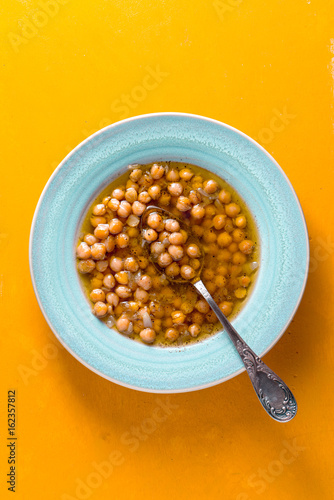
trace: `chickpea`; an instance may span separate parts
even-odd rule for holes
[[[187,265],[189,264],[189,260],[190,260],[188,256],[186,255],[185,254],[179,262],[178,260],[178,265],[182,266],[183,265]]]
[[[226,286],[227,281],[225,277],[221,275],[217,275],[215,278],[215,283],[217,286],[217,287],[221,288]]]
[[[221,250],[220,250],[217,256],[217,260],[220,262],[228,262],[231,260],[232,256],[231,252],[227,249],[225,248]]]
[[[151,175],[154,180],[158,180],[162,178],[164,175],[165,174],[165,170],[163,166],[162,165],[154,164],[153,164],[151,168]]]
[[[196,224],[192,226],[192,230],[193,234],[199,238],[202,237],[202,236],[204,232],[204,228],[201,226]]]
[[[162,305],[157,302],[153,301],[152,300],[149,304],[149,308],[151,313],[156,318],[162,318],[164,315],[164,309]]]
[[[146,208],[145,204],[144,204],[139,201],[134,201],[132,205],[132,211],[134,215],[138,216],[142,215],[144,211]]]
[[[93,259],[96,260],[103,260],[105,256],[106,252],[106,248],[104,244],[100,243],[96,243],[91,246],[91,254]]]
[[[243,299],[246,295],[247,293],[246,288],[242,287],[238,288],[234,291],[235,296],[239,299]]]
[[[114,307],[117,307],[119,303],[119,298],[117,294],[113,292],[109,292],[108,294],[107,292],[106,298],[107,302]]]
[[[142,288],[147,291],[148,290],[152,287],[152,281],[149,275],[143,275],[138,281],[138,285]]]
[[[125,193],[123,189],[117,188],[113,190],[112,194],[112,198],[114,198],[120,201],[124,199]]]
[[[127,189],[125,193],[125,199],[127,202],[132,204],[133,202],[137,200],[138,196],[138,194],[135,188],[133,187],[131,187]]]
[[[103,282],[102,279],[98,279],[100,278],[93,277],[90,281],[91,288],[93,289],[97,289],[102,287],[103,286]]]
[[[203,177],[199,175],[192,177],[192,185],[194,189],[202,188],[203,184]]]
[[[167,231],[162,231],[159,235],[159,242],[163,243],[166,247],[169,243],[169,237],[170,233]]]
[[[254,246],[254,242],[248,239],[245,239],[239,243],[239,248],[241,252],[247,255],[252,253]]]
[[[219,275],[226,276],[228,274],[228,270],[227,266],[222,264],[223,265],[219,265],[216,269],[216,273]]]
[[[122,259],[118,257],[112,257],[110,260],[109,265],[110,269],[116,273],[121,271],[122,269],[123,271],[124,265]]]
[[[149,300],[149,295],[147,291],[139,287],[135,290],[134,295],[135,300],[140,302],[145,303]]]
[[[115,292],[120,298],[129,298],[132,294],[132,290],[127,286],[123,285],[120,285],[116,287]]]
[[[232,259],[233,264],[239,265],[243,265],[246,262],[247,258],[245,254],[239,251],[238,251],[233,254]]]
[[[173,307],[177,308],[175,309],[180,309],[182,304],[182,298],[177,296],[176,296],[173,301]]]
[[[129,244],[130,239],[127,233],[119,233],[116,237],[116,244],[118,248],[126,248]]]
[[[201,267],[201,263],[199,259],[195,258],[194,260],[193,258],[189,260],[189,264],[195,271],[199,269]]]
[[[173,321],[171,317],[166,317],[163,321],[163,327],[168,329],[169,328],[173,327]]]
[[[218,320],[215,314],[211,309],[205,316],[206,323],[207,322],[211,324],[215,324]]]
[[[180,177],[179,172],[175,169],[171,169],[167,172],[166,176],[166,180],[169,182],[176,182],[178,181]]]
[[[167,266],[165,270],[166,275],[169,277],[173,278],[177,277],[180,273],[180,269],[179,265],[175,262],[173,262]]]
[[[187,254],[190,258],[195,259],[201,256],[201,252],[198,246],[199,245],[194,244],[190,244],[189,246],[188,244],[187,251],[186,249]]]
[[[203,234],[203,240],[204,242],[210,244],[208,243],[213,243],[217,240],[217,236],[214,230],[212,229],[206,229]]]
[[[184,167],[186,168],[181,169],[179,173],[180,178],[186,181],[190,181],[194,174],[191,169]]]
[[[171,316],[174,324],[182,324],[184,323],[186,318],[184,313],[180,310],[176,310],[171,313]]]
[[[138,257],[138,261],[140,269],[144,269],[148,266],[149,262],[147,258],[146,257],[141,255],[141,256]]]
[[[125,315],[121,315],[116,322],[116,326],[117,330],[123,333],[128,331],[130,326],[130,322],[129,318]]]
[[[233,222],[231,218],[227,218],[225,223],[224,230],[225,228],[225,232],[230,233],[233,231],[234,227]]]
[[[109,201],[111,198],[111,196],[106,196],[104,199],[103,197],[102,204],[106,206],[105,207],[107,206]]]
[[[179,196],[179,197],[176,204],[176,208],[182,212],[185,212],[191,209],[192,207],[191,203],[189,198],[184,196]]]
[[[108,207],[113,211],[117,211],[120,205],[120,201],[119,200],[115,198],[111,198],[108,203]]]
[[[209,312],[210,308],[209,304],[203,299],[199,299],[196,303],[195,305],[195,309],[201,313],[205,314]]]
[[[103,239],[107,238],[109,234],[109,228],[108,224],[97,224],[99,225],[95,228],[94,233],[95,237],[102,240]]]
[[[179,338],[179,331],[174,328],[168,328],[165,333],[165,339],[170,341],[173,342]]]
[[[87,245],[91,246],[92,245],[98,241],[96,237],[92,234],[91,233],[87,233],[84,237],[84,242],[88,244]]]
[[[229,316],[231,313],[233,308],[233,304],[232,302],[224,301],[223,302],[219,304],[219,307],[225,316]]]
[[[193,323],[188,328],[188,330],[191,336],[194,337],[198,337],[199,333],[200,335],[201,328],[199,324]]]
[[[99,301],[94,304],[93,312],[96,316],[100,318],[106,315],[108,311],[108,305],[101,301]]]
[[[181,311],[186,315],[190,314],[194,310],[194,306],[188,301],[183,301],[180,307]]]
[[[183,191],[183,187],[181,183],[177,182],[174,182],[170,184],[167,189],[172,196],[179,196],[181,195]]]
[[[228,204],[231,202],[231,195],[227,190],[223,189],[224,190],[221,190],[218,196],[218,199],[221,203]]]
[[[238,228],[236,229],[234,229],[231,234],[234,242],[239,243],[243,240],[245,239],[245,233],[242,229]]]
[[[204,191],[209,194],[212,194],[216,192],[218,188],[218,185],[216,181],[212,180],[206,180],[208,181],[204,181],[203,186]]]
[[[246,275],[243,276],[238,278],[239,284],[244,287],[250,286],[249,285],[251,281],[250,277]]]
[[[114,218],[110,220],[109,225],[109,230],[112,235],[115,235],[119,233],[123,230],[123,223],[119,220],[120,219]]]
[[[152,185],[148,190],[148,194],[153,200],[157,200],[160,196],[161,194],[161,190],[160,186],[156,185]]]
[[[98,261],[96,264],[96,270],[102,273],[107,269],[108,265],[108,260],[101,260],[103,261]]]
[[[195,271],[191,266],[187,265],[183,265],[180,271],[182,278],[189,280],[195,277]]]
[[[244,215],[239,215],[239,216],[235,218],[235,224],[238,228],[242,229],[246,227],[247,223],[246,218]]]
[[[105,213],[106,212],[106,208],[104,204],[103,203],[101,204],[97,204],[93,209],[93,214],[97,216],[103,216]]]
[[[168,238],[170,243],[173,245],[181,245],[183,242],[183,237],[182,233],[178,232],[174,232],[170,234]]]
[[[165,246],[160,242],[156,242],[158,241],[151,243],[150,247],[150,251],[153,256],[156,257],[165,251]]]
[[[148,343],[153,343],[156,338],[156,334],[153,328],[146,328],[142,330],[141,331],[139,334],[140,337],[143,342]]]
[[[205,210],[204,207],[199,204],[196,205],[195,204],[191,210],[191,215],[196,219],[201,219],[203,218],[205,214]]]
[[[237,276],[242,272],[242,268],[241,265],[237,265],[233,263],[232,264],[230,267],[230,274],[233,278]]]
[[[117,211],[117,215],[120,217],[125,218],[129,216],[130,215],[132,210],[131,205],[128,201],[124,200],[122,200]]]
[[[235,203],[230,203],[226,205],[225,210],[227,215],[232,218],[237,216],[239,214],[240,210],[240,206]]]
[[[139,194],[138,199],[138,201],[143,204],[147,204],[151,201],[151,197],[147,191],[143,191]]]
[[[115,278],[119,284],[124,285],[128,285],[129,281],[128,271],[121,271],[115,274]]]
[[[196,310],[197,311],[193,311],[191,315],[191,319],[192,323],[199,324],[197,325],[202,325],[204,321],[204,315],[198,311]]]
[[[158,257],[157,262],[159,266],[164,268],[171,264],[173,260],[171,255],[169,254],[171,253],[163,252],[165,253],[161,253]]]
[[[183,238],[183,243],[186,243],[187,239],[188,239],[188,235],[187,231],[183,230],[185,229],[180,229],[180,233],[182,234]]]
[[[111,252],[114,250],[115,246],[115,241],[113,236],[111,235],[110,235],[105,239],[100,242],[103,243],[105,245],[106,249],[107,252]]]
[[[165,227],[166,231],[174,232],[178,232],[180,229],[180,227],[179,222],[173,219],[166,219],[165,222]]]
[[[94,216],[90,218],[90,222],[91,224],[94,228],[98,226],[100,224],[106,224],[107,221],[105,217],[99,216]]]
[[[212,218],[206,218],[202,221],[203,233],[205,229],[209,229],[212,228],[213,224],[213,222]]]
[[[146,229],[144,230],[143,231],[143,236],[146,241],[151,242],[155,241],[158,237],[158,233],[153,229]]]
[[[202,196],[201,195],[198,191],[192,190],[191,190],[188,195],[190,202],[194,205],[200,204],[202,200]]]
[[[226,220],[226,215],[224,214],[217,214],[213,219],[213,225],[216,230],[220,230],[224,227]]]
[[[100,289],[93,289],[90,294],[90,298],[92,302],[100,302],[98,301],[104,302],[105,300],[105,293]]]
[[[161,223],[163,222],[162,218],[158,213],[154,212],[152,213],[150,213],[147,219],[147,223],[150,227],[154,229],[158,228]]]
[[[124,269],[127,271],[133,272],[137,272],[139,268],[139,264],[138,263],[134,257],[130,256],[131,257],[127,257],[124,261]]]
[[[205,285],[208,291],[211,295],[213,295],[217,289],[217,285],[216,285],[215,281],[207,281],[206,280]]]
[[[222,232],[224,233],[219,234],[217,240],[218,245],[222,248],[228,247],[232,242],[232,236],[226,232]]]
[[[205,214],[206,218],[212,219],[215,216],[216,212],[216,207],[212,204],[210,204],[205,207]]]
[[[163,192],[160,197],[159,201],[160,205],[167,206],[169,205],[171,200],[171,197],[167,192]]]
[[[170,254],[174,261],[178,261],[181,260],[184,254],[184,251],[182,246],[178,245],[173,245],[173,244],[168,247],[168,253]]]
[[[81,259],[89,259],[91,256],[91,250],[87,243],[83,242],[81,242],[77,248],[76,253],[77,253],[77,257]]]
[[[142,176],[142,170],[138,169],[133,169],[129,176],[130,178],[133,182],[137,182]]]
[[[228,249],[232,254],[238,251],[239,247],[238,249],[238,244],[236,242],[232,242],[229,246]]]

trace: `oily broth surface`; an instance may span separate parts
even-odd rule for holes
[[[149,170],[154,163],[179,170],[183,168],[189,168],[193,171],[195,176],[201,175],[203,180],[212,179],[218,183],[220,189],[225,189],[231,193],[232,197],[231,202],[237,203],[241,208],[241,213],[245,215],[247,220],[246,233],[246,238],[250,239],[256,244],[251,255],[251,261],[259,262],[260,253],[258,231],[253,217],[244,201],[234,188],[223,179],[211,172],[199,166],[183,162],[163,161],[147,164],[140,164],[135,166],[143,171]],[[179,347],[185,345],[199,342],[221,330],[223,325],[219,324],[210,324],[204,323],[201,327],[201,331],[198,337],[194,338],[189,334],[180,336],[175,342],[171,343],[164,338],[165,327],[157,336],[153,346],[166,347]],[[129,177],[130,170],[127,170],[106,187],[96,198],[90,207],[83,221],[79,235],[79,239],[78,243],[80,243],[86,233],[93,233],[94,229],[91,224],[90,220],[93,207],[120,185],[125,185]],[[250,273],[251,282],[247,289],[247,296],[243,299],[238,299],[232,296],[233,292],[224,300],[230,300],[234,302],[234,307],[232,312],[228,317],[230,321],[237,315],[244,306],[253,288],[257,272]],[[183,284],[170,282],[168,286],[177,292],[177,295],[185,301],[187,292],[191,289],[196,291],[198,298],[203,298],[190,283]],[[90,306],[92,305],[89,296],[91,289],[90,281],[91,276],[79,273],[81,282],[86,296]],[[117,249],[117,255],[122,258],[129,255],[129,248]],[[155,300],[165,305],[173,302],[169,302],[157,292],[157,296]],[[126,336],[141,343],[141,341],[137,334],[127,335]],[[173,207],[160,205],[163,209],[169,210]],[[149,203],[159,206],[159,203],[153,200]],[[116,328],[112,328],[116,334],[121,334]],[[104,323],[107,318],[100,318]],[[184,220],[183,213],[179,218]]]

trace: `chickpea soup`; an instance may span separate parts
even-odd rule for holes
[[[182,163],[166,161],[143,165],[130,165],[128,171],[106,188],[96,200],[85,218],[80,234],[76,251],[78,271],[92,307],[92,313],[105,322],[106,326],[133,339],[149,344],[168,345],[180,345],[202,339],[217,332],[222,326],[208,304],[190,282],[199,272],[208,290],[223,312],[229,319],[238,312],[246,300],[256,276],[259,252],[257,232],[254,220],[242,199],[223,179],[198,166]],[[168,216],[160,215],[159,207],[169,212]],[[157,206],[157,212],[153,208],[147,216],[146,207]]]

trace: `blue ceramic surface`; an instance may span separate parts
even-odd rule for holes
[[[149,392],[179,392],[201,389],[221,382],[243,371],[243,365],[227,335],[222,331],[205,341],[180,348],[160,348],[136,342],[108,328],[91,314],[91,308],[82,290],[76,269],[75,252],[78,231],[84,214],[100,191],[132,163],[147,163],[160,160],[181,161],[196,164],[214,172],[223,178],[238,191],[254,215],[260,236],[261,258],[256,283],[245,306],[232,323],[256,354],[263,355],[275,344],[289,324],[302,297],[307,277],[309,254],[307,231],[302,211],[295,193],[288,179],[275,161],[261,146],[241,132],[220,122],[199,116],[179,113],[157,113],[128,119],[107,127],[90,137],[73,150],[57,168],[44,189],[35,212],[30,239],[30,267],[36,295],[45,317],[59,341],[80,361],[89,368],[104,377],[121,385]]]

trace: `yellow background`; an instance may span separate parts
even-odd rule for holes
[[[334,6],[332,0],[226,0],[205,2],[198,0],[58,0],[48,7],[38,0],[13,0],[0,3],[1,208],[0,215],[1,285],[0,498],[14,498],[7,488],[7,389],[17,390],[17,481],[15,498],[62,500],[78,498],[130,500],[135,499],[221,499],[333,499],[333,253],[333,166]],[[97,129],[122,118],[157,111],[177,111],[201,114],[229,123],[262,143],[284,169],[299,196],[308,224],[311,249],[311,267],[305,295],[289,329],[264,360],[289,384],[299,403],[298,415],[290,424],[280,425],[267,417],[255,397],[245,373],[221,385],[198,392],[163,396],[133,391],[110,383],[85,368],[61,347],[47,325],[35,299],[29,273],[28,256],[29,231],[36,203],[49,176],[68,151]],[[275,121],[277,112],[286,114],[285,123]],[[146,76],[152,71],[159,72],[154,81]],[[159,411],[166,402],[174,408]],[[141,428],[141,438],[132,436]]]

